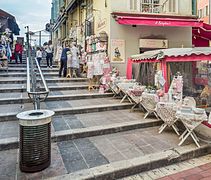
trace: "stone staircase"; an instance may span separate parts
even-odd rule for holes
[[[177,135],[170,129],[158,135],[158,129],[162,122],[153,117],[143,120],[144,113],[140,111],[129,112],[132,105],[128,102],[120,103],[120,99],[113,98],[111,93],[99,94],[98,91],[87,91],[88,83],[86,78],[69,79],[63,78],[58,78],[58,69],[55,65],[52,69],[47,69],[44,64],[42,67],[50,92],[48,99],[41,103],[41,108],[55,110],[55,115],[52,120],[52,155],[51,166],[41,172],[35,173],[23,173],[19,171],[18,162],[18,145],[19,129],[18,120],[16,114],[23,111],[30,110],[34,107],[27,96],[26,89],[26,64],[10,64],[8,72],[0,71],[0,159],[2,160],[0,164],[0,179],[45,179],[49,178],[56,179],[115,179],[120,178],[150,170],[208,154],[211,150],[209,145],[201,143],[201,147],[197,148],[192,142],[191,139],[182,146],[178,146],[179,140]]]

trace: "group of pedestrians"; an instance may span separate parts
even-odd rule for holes
[[[37,47],[36,52],[36,58],[39,64],[40,65],[43,55],[43,51],[44,53],[45,51],[46,56],[47,68],[51,68],[52,70],[53,58],[53,47],[52,42],[50,39],[49,42],[44,44],[44,48],[43,46],[44,51],[42,49],[41,47]]]
[[[80,68],[79,61],[79,50],[76,46],[76,43],[72,42],[74,43],[64,45],[62,48],[61,54],[59,56],[58,60],[60,61],[59,76],[60,77],[64,76],[62,77],[78,77],[79,75],[79,66]],[[44,44],[44,48],[43,48],[46,55],[47,68],[52,68],[53,58],[53,48],[52,41],[47,42],[49,43]],[[38,47],[37,46],[36,54],[36,58],[40,66],[40,64],[43,56],[43,52],[42,48]]]
[[[60,62],[59,77],[61,77],[63,71],[63,77],[67,77],[67,74],[70,77],[77,77],[79,72],[79,50],[76,46],[76,43],[72,42],[70,46],[68,45],[65,46],[67,47],[63,47],[61,55]]]

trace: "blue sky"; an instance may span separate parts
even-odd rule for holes
[[[50,21],[51,9],[51,0],[0,0],[0,9],[4,10],[9,13],[16,17],[16,20],[21,30],[20,35],[24,37],[25,31],[24,27],[28,25],[31,31],[35,31],[44,29],[45,28],[45,24],[49,22]]]

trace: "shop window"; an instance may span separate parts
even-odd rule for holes
[[[180,72],[183,77],[183,95],[186,96],[190,96],[194,97],[197,103],[197,106],[201,106],[202,107],[207,106],[211,107],[211,62],[207,61],[198,61],[196,62],[184,62],[168,63],[168,82],[172,81],[174,75],[178,72]]]

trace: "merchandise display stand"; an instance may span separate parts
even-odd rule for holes
[[[182,100],[183,94],[183,78],[180,74],[179,72],[178,74],[174,76],[168,92],[169,97],[169,101],[175,101],[177,102]]]
[[[89,79],[89,83],[88,88],[89,91],[95,89],[95,87],[100,85],[100,79],[103,75],[104,73],[103,71],[105,60],[107,57],[107,40],[103,40],[98,37],[94,36],[91,36],[87,38],[87,46],[86,50],[87,54],[87,66],[86,70],[84,67],[84,71],[86,71],[87,68],[87,78]]]

